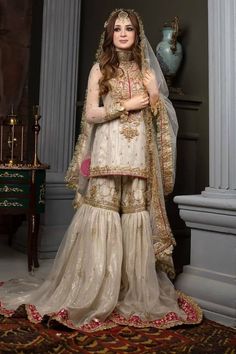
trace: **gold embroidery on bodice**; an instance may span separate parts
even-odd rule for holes
[[[143,85],[142,78],[142,74],[136,62],[132,60],[132,52],[117,52],[120,60],[118,76],[110,80],[110,85],[111,89],[110,93],[114,102],[121,102],[139,94],[145,93],[146,91]],[[135,112],[121,115],[120,120],[120,133],[130,142],[134,138],[139,135],[139,131],[140,121],[142,114],[140,110]]]
[[[136,113],[134,114],[129,113],[131,114],[127,115],[123,114],[120,118],[121,124],[120,128],[120,132],[129,142],[135,137],[139,135],[139,134],[138,128],[140,124],[140,120],[141,116]]]

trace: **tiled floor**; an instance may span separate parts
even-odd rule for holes
[[[39,259],[40,267],[33,272],[33,274],[29,273],[27,267],[27,255],[8,246],[7,238],[1,235],[0,238],[0,281],[4,281],[9,279],[18,278],[26,278],[34,276],[35,277],[44,278],[48,272],[53,262],[53,259]]]

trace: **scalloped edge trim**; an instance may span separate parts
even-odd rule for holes
[[[87,324],[76,326],[69,318],[68,309],[61,309],[60,311],[46,314],[42,317],[35,306],[30,304],[26,304],[25,308],[29,321],[36,324],[42,322],[45,317],[48,317],[48,326],[50,327],[51,322],[55,321],[69,328],[88,333],[114,328],[120,325],[130,326],[138,328],[142,328],[153,327],[159,329],[166,329],[184,324],[189,325],[199,324],[202,321],[203,315],[202,311],[193,299],[180,291],[176,289],[178,296],[179,307],[186,313],[188,319],[183,319],[173,312],[169,312],[163,317],[157,320],[147,321],[142,320],[139,316],[132,316],[128,319],[115,311],[104,321],[94,320]],[[5,309],[0,301],[0,314],[6,317],[12,317],[16,311]]]

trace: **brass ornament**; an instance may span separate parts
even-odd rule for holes
[[[24,190],[20,188],[16,187],[11,187],[7,185],[2,186],[4,187],[0,187],[0,192],[8,193],[13,192],[15,193],[24,192]]]

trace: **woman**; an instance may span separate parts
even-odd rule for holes
[[[47,319],[49,323],[55,320],[71,328],[89,331],[113,327],[120,324],[142,327],[151,326],[159,328],[165,328],[181,324],[192,324],[201,322],[202,314],[197,305],[183,294],[177,293],[167,275],[174,276],[171,254],[174,242],[166,215],[164,200],[164,194],[170,193],[173,187],[175,166],[175,140],[178,128],[174,110],[167,97],[168,91],[156,58],[144,34],[141,21],[135,11],[118,9],[113,12],[106,23],[97,55],[97,61],[92,68],[89,76],[86,102],[82,120],[82,131],[66,178],[69,186],[76,189],[75,205],[78,209],[57,254],[51,273],[41,286],[33,290],[17,295],[10,295],[10,286],[16,292],[17,285],[8,283],[1,288],[0,296],[2,300],[1,313],[10,317],[22,303],[31,321],[38,322]],[[24,288],[20,282],[18,292]]]

